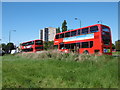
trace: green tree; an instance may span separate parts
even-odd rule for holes
[[[60,33],[60,27],[59,27],[57,28],[56,29],[56,33]]]
[[[115,47],[117,51],[120,51],[120,40],[119,40],[115,42]]]
[[[4,50],[5,52],[6,48],[6,44],[4,43],[3,42],[0,46],[0,49],[1,47],[3,51]]]
[[[115,46],[112,42],[112,49],[115,49]]]
[[[15,49],[15,47],[13,43],[7,43],[6,50],[7,53],[11,53],[11,50]]]
[[[54,45],[54,41],[47,41],[49,42],[44,42],[44,48],[45,50],[52,49],[53,49]]]
[[[67,23],[65,19],[64,22],[62,24],[62,32],[67,31],[67,25],[66,27]]]

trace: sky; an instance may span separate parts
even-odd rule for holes
[[[82,27],[88,26],[90,25],[97,24],[97,21],[101,20],[102,22],[102,24],[107,25],[111,28],[112,34],[112,41],[113,43],[118,40],[118,2],[2,2],[2,42],[7,43],[9,42],[9,31],[12,30],[16,30],[16,32],[12,31],[11,32],[11,42],[15,43],[17,46],[20,43],[31,40],[38,39],[39,39],[39,30],[44,28],[47,27],[61,27],[63,21],[66,20],[67,22],[68,29],[74,29],[79,28],[80,25],[79,20],[75,20],[76,17],[80,19],[81,21]]]

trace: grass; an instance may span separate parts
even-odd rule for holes
[[[117,78],[118,72],[118,66],[117,59],[116,57],[108,56],[92,56],[86,55],[88,56],[83,55],[79,56],[80,55],[70,54],[61,54],[55,53],[57,54],[44,53],[46,54],[27,54],[9,55],[3,56],[2,65],[3,63],[3,78],[2,87],[5,88],[117,88],[118,86],[118,76]]]
[[[2,57],[0,57],[0,90],[2,87]]]
[[[120,51],[116,52],[112,52],[113,55],[120,55]]]

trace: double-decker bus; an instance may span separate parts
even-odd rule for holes
[[[54,39],[54,46],[58,48],[59,51],[63,51],[67,53],[71,51],[77,52],[81,54],[83,53],[90,54],[98,53],[102,55],[103,54],[113,55],[112,54],[112,47],[111,32],[110,27],[109,27],[105,25],[99,24],[94,24],[96,25],[91,25],[89,26],[76,29],[63,32],[59,33],[57,33]]]
[[[34,40],[26,42],[21,43],[21,48],[22,52],[33,52],[42,51],[43,49],[43,41],[39,39],[35,40]]]

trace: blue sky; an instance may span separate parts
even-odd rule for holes
[[[103,24],[107,25],[111,27],[112,35],[113,39],[112,37],[113,44],[117,39],[118,41],[118,3],[116,2],[3,2],[2,5],[2,42],[8,43],[9,37],[9,30],[16,30],[16,32],[12,32],[11,35],[11,42],[13,42],[18,45],[20,43],[26,41],[37,39],[39,39],[39,30],[44,28],[47,27],[61,27],[62,22],[66,19],[67,23],[68,29],[74,29],[79,28],[79,21],[78,21],[74,19],[76,17],[82,20],[82,27],[91,25],[96,24],[98,20],[102,20],[102,24]]]

